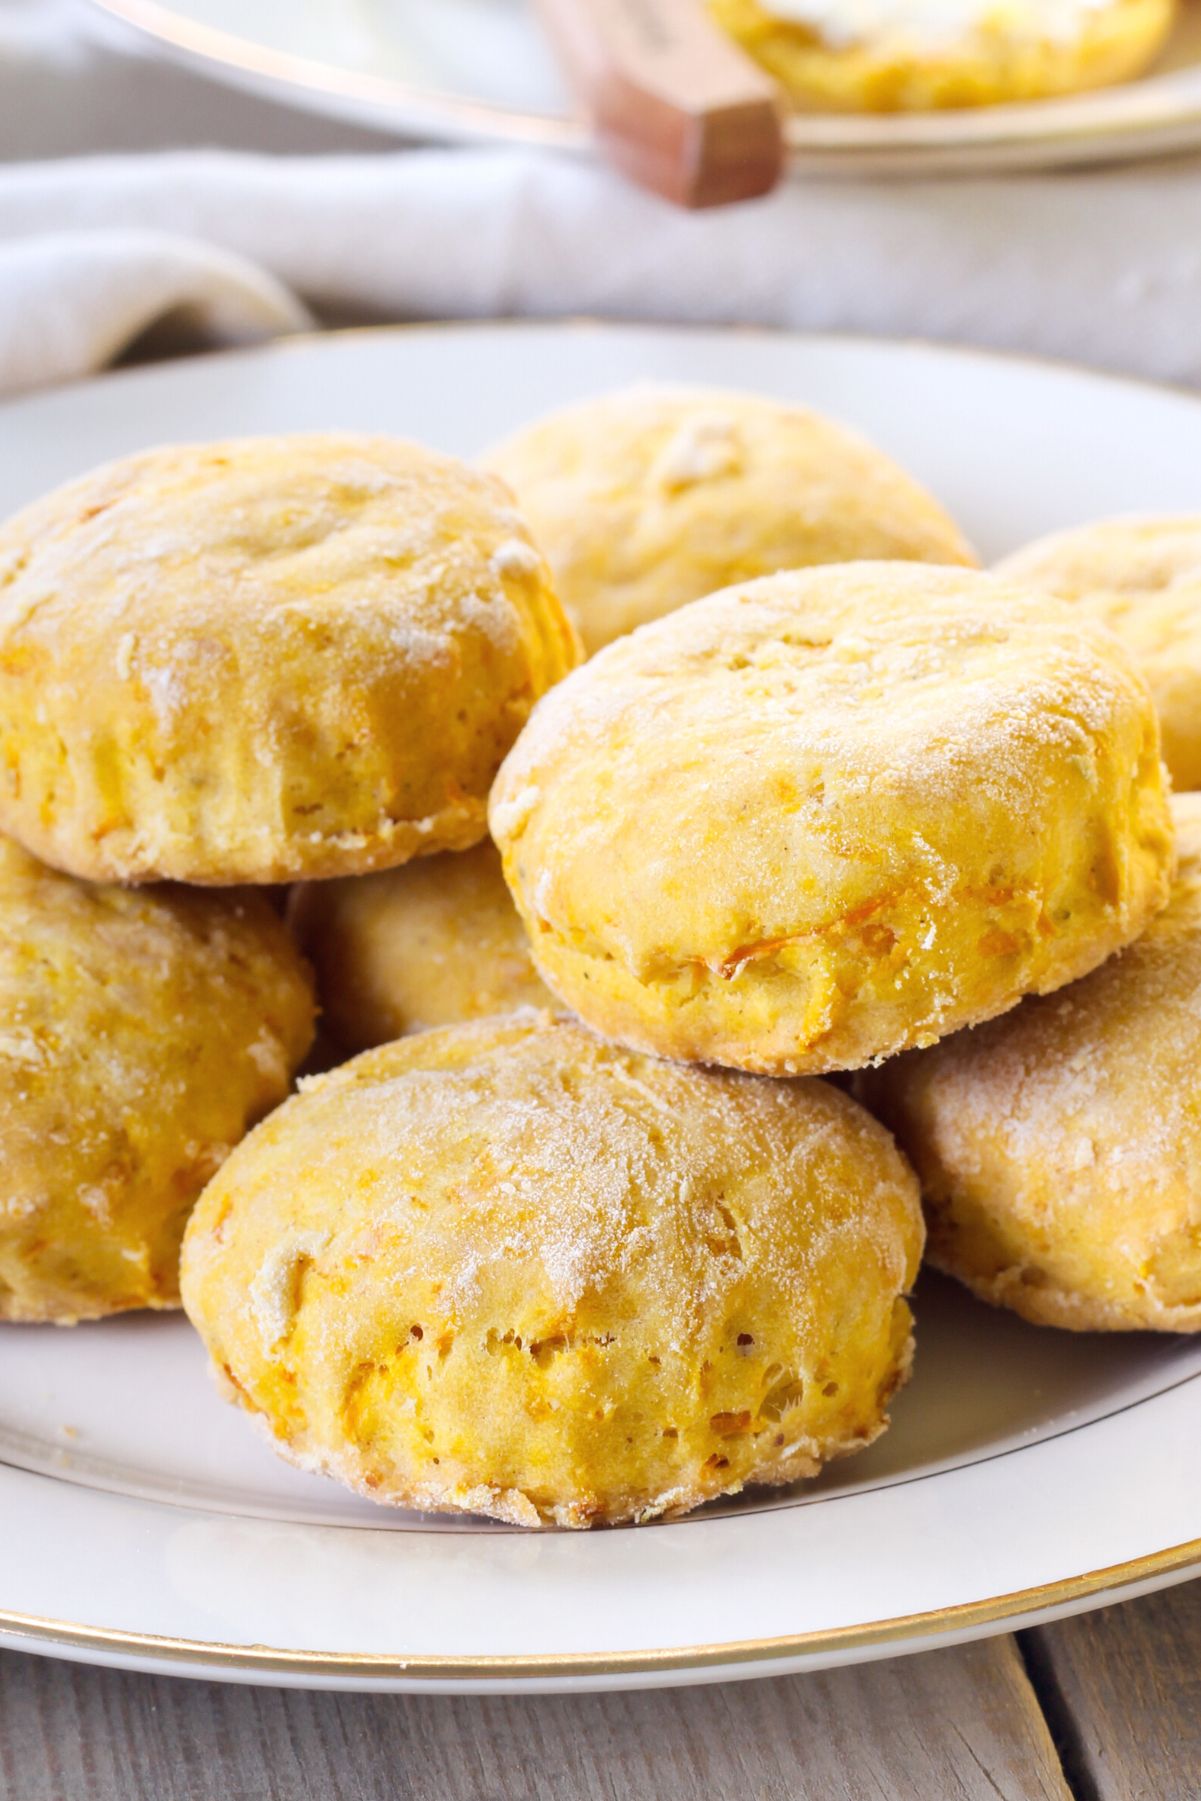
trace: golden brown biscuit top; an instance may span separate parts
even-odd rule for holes
[[[871,1441],[910,1359],[910,1313],[900,1297],[915,1275],[924,1236],[916,1181],[887,1133],[846,1095],[818,1081],[779,1083],[702,1071],[623,1050],[567,1018],[529,1011],[403,1038],[309,1084],[236,1150],[191,1216],[181,1269],[185,1305],[240,1401],[264,1415],[288,1454],[383,1501],[485,1512],[525,1525],[574,1525],[676,1513],[752,1480],[779,1482],[814,1474],[821,1460]]]
[[[507,586],[542,567],[503,484],[448,457],[395,439],[315,434],[159,448],[104,466],[26,508],[0,529],[0,650],[12,657],[30,639],[115,660],[117,675],[141,677],[158,708],[170,713],[189,674],[238,651],[250,658],[267,647],[275,621],[309,634],[318,652],[333,620],[350,614],[365,638],[391,658],[450,662],[456,635],[487,637],[503,655],[516,649],[520,622],[503,602]]]
[[[240,1243],[274,1246],[250,1293],[264,1347],[280,1329],[273,1270],[293,1266],[298,1248],[321,1269],[388,1254],[433,1277],[445,1315],[520,1292],[525,1308],[573,1315],[582,1303],[637,1285],[655,1294],[684,1343],[691,1339],[707,1299],[753,1279],[803,1320],[820,1300],[811,1281],[844,1236],[861,1249],[872,1244],[900,1288],[920,1235],[912,1178],[880,1127],[842,1093],[817,1082],[780,1084],[662,1062],[608,1043],[568,1018],[529,1012],[406,1037],[302,1084],[302,1093],[262,1125],[196,1218],[189,1245],[194,1282],[205,1257],[222,1255],[212,1215],[226,1189],[238,1209]],[[287,1233],[278,1235],[276,1156],[287,1173],[302,1163],[309,1176],[289,1201]],[[869,1193],[849,1194],[845,1160],[859,1152]]]
[[[1027,999],[1012,1013],[881,1070],[875,1078],[886,1099],[893,1079],[910,1105],[928,1090],[937,1095],[939,1154],[971,1171],[980,1155],[1001,1151],[1039,1192],[1047,1189],[1049,1213],[1086,1204],[1092,1190],[1129,1192],[1132,1230],[1174,1225],[1172,1176],[1195,1184],[1195,1160],[1201,1140],[1197,1072],[1201,1046],[1201,794],[1187,794],[1171,800],[1180,862],[1168,905],[1137,940],[1082,980],[1053,995]],[[1063,1188],[1053,1195],[1055,1171],[1061,1172]]]
[[[25,510],[0,531],[0,822],[44,860],[91,879],[177,879],[223,885],[358,873],[479,840],[491,778],[537,696],[578,660],[579,645],[554,595],[547,569],[499,482],[435,453],[390,439],[328,434],[163,448],[98,470]]]
[[[1090,789],[1095,764],[1138,758],[1155,733],[1147,690],[1115,640],[1058,604],[976,573],[902,564],[857,564],[771,577],[703,600],[608,648],[541,702],[498,776],[491,803],[492,828],[510,869],[541,870],[527,899],[533,912],[653,976],[659,957],[694,954],[728,963],[781,935],[820,929],[902,884],[922,889],[931,905],[949,905],[966,878],[988,884],[992,845],[1020,860],[1046,799],[1065,779]],[[624,934],[631,919],[640,920],[637,946]]]
[[[644,622],[733,583],[789,568],[870,556],[974,565],[976,558],[955,525],[929,493],[878,448],[850,429],[809,409],[754,394],[701,388],[638,386],[578,403],[535,422],[490,452],[486,460],[515,490],[590,651]]]
[[[1120,517],[1044,537],[1004,560],[997,573],[1072,602],[1084,602],[1142,655],[1201,656],[1201,516]]]

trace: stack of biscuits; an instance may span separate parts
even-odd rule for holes
[[[1118,521],[1043,542],[986,575],[943,508],[878,450],[825,418],[762,397],[646,388],[587,402],[532,425],[474,467],[403,441],[335,433],[154,450],[96,470],[0,527],[0,1319],[65,1323],[182,1301],[226,1394],[266,1424],[281,1454],[383,1503],[569,1527],[670,1517],[750,1484],[791,1484],[877,1436],[913,1356],[910,1292],[924,1251],[983,1298],[1040,1323],[1079,1329],[1201,1330],[1201,795],[1168,793],[1201,786],[1201,519]]]

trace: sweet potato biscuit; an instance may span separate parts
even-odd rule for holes
[[[631,629],[723,587],[788,568],[874,557],[970,565],[976,559],[956,527],[930,495],[871,443],[819,414],[759,396],[693,388],[636,388],[580,403],[529,426],[492,452],[487,461],[512,487],[554,571],[556,586],[590,653]]]
[[[544,1007],[554,1003],[534,967],[525,931],[506,886],[495,846],[488,839],[471,850],[413,861],[401,868],[368,876],[298,886],[292,893],[288,914],[299,940],[316,971],[324,1026],[346,1049],[362,1050],[412,1031],[466,1021],[529,1006]]]
[[[927,1198],[931,1259],[983,1298],[1037,1323],[1083,1330],[1142,1329],[1201,1331],[1201,793],[1174,799],[1181,861],[1171,900],[1138,941],[1083,980],[1054,996],[1026,1001],[1002,1019],[897,1060],[859,1079],[874,1108],[894,1127],[921,1174]]]
[[[954,0],[933,5],[927,0],[708,0],[717,21],[777,78],[796,105],[809,110],[889,112],[956,108],[1025,101],[1078,92],[1126,80],[1141,73],[1159,52],[1178,13],[1177,0]]]
[[[282,1099],[312,1037],[314,1012],[309,976],[268,901],[253,893],[205,894],[179,889],[132,890],[88,885],[47,869],[10,841],[0,840],[0,1319],[69,1322],[135,1308],[177,1305],[179,1244],[187,1214],[204,1185],[249,1125]]]
[[[996,573],[1077,604],[1087,616],[1105,623],[1123,642],[1147,679],[1160,716],[1164,759],[1177,789],[1201,789],[1201,519],[1201,515],[1115,519],[1045,537],[1005,560]]]
[[[310,1082],[243,1144],[206,1191],[188,1230],[183,1262],[184,1302],[232,1396],[267,1424],[282,1454],[378,1500],[421,1509],[485,1513],[520,1525],[582,1526],[675,1514],[750,1483],[789,1483],[875,1438],[911,1358],[908,1291],[923,1241],[915,1180],[886,1132],[847,1096],[822,1083],[783,1084],[681,1067],[625,1051],[564,1018],[529,1013],[405,1037]]]
[[[1148,691],[1116,640],[1065,607],[980,574],[900,564],[860,564],[776,576],[708,598],[609,647],[543,700],[502,768],[491,801],[491,828],[546,983],[593,1027],[645,1050],[780,1075],[849,1069],[944,1035],[1082,975],[1139,933],[1167,898],[1172,850],[1157,723]]]
[[[0,529],[0,827],[50,864],[93,879],[270,882],[373,870],[440,848],[464,848],[484,835],[486,791],[535,698],[571,666],[579,652],[538,555],[501,484],[451,459],[393,439],[314,434],[154,450],[99,469],[26,509]]]

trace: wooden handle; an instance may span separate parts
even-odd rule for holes
[[[738,201],[766,193],[780,177],[784,154],[780,106],[774,84],[709,20],[701,0],[537,0],[537,5],[571,85],[580,96],[607,155],[629,178],[684,206],[703,207]]]

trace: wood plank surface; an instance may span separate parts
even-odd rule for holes
[[[1201,1794],[1201,1582],[1194,1582],[1139,1601],[1086,1615],[1023,1634],[1023,1648],[1080,1801],[1197,1801]]]
[[[1052,1742],[1012,1637],[814,1676],[655,1692],[525,1699],[363,1696],[245,1688],[124,1674],[11,1653],[0,1654],[0,1796],[6,1801],[411,1801],[780,1801],[1071,1801]]]

